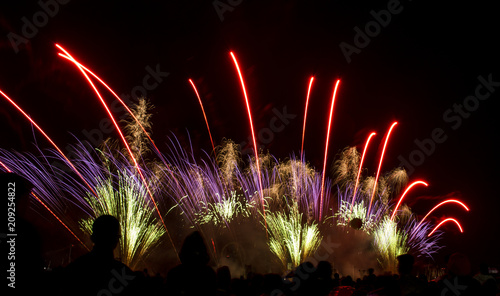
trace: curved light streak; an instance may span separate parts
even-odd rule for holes
[[[427,188],[428,184],[425,182],[420,180],[414,182],[409,185],[401,196],[396,206],[393,211],[392,215],[391,216],[391,222],[394,218],[396,213],[402,202],[402,201],[406,195],[415,185],[420,184],[425,185]]]
[[[429,237],[443,224],[450,221],[455,223],[458,227],[461,233],[463,233],[463,230],[460,224],[456,219],[452,218],[447,218],[442,221],[429,233],[428,237]]]
[[[307,93],[305,109],[304,115],[303,130],[302,137],[301,152],[300,159],[303,160],[303,149],[304,145],[305,131],[307,115],[309,101],[310,95],[311,90],[314,79],[314,77],[313,75],[310,79]]]

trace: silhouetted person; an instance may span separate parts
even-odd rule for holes
[[[400,276],[399,283],[400,295],[405,296],[413,296],[424,295],[426,286],[416,277],[412,274],[414,262],[414,257],[409,254],[404,254],[397,257],[398,263],[398,271]]]
[[[221,296],[230,295],[231,275],[230,270],[228,266],[223,266],[219,268],[218,268],[216,273],[217,281],[217,296]]]
[[[42,291],[45,283],[42,278],[44,274],[44,265],[41,253],[41,241],[40,236],[33,224],[28,221],[28,212],[30,200],[30,194],[33,186],[28,180],[14,173],[0,173],[0,187],[3,193],[1,202],[10,209],[3,211],[4,222],[2,223],[1,236],[2,246],[6,247],[2,260],[7,260],[7,264],[4,272],[10,270],[7,274],[7,282],[2,288],[7,287],[7,291],[13,295],[26,295]]]
[[[333,288],[333,284],[332,275],[333,271],[332,266],[328,261],[320,261],[317,266],[316,268],[315,275],[316,284],[315,285],[317,292],[318,295],[328,295],[329,293]]]
[[[216,275],[212,268],[207,265],[210,260],[204,240],[199,232],[195,231],[186,238],[179,254],[181,264],[173,268],[167,275],[167,287],[168,295],[197,295],[216,295]]]
[[[480,295],[480,283],[471,276],[471,267],[470,262],[466,255],[459,253],[454,253],[449,258],[447,265],[447,273],[439,283],[439,286],[441,295],[454,295],[458,293],[462,296],[476,295]]]
[[[134,289],[136,276],[126,265],[119,261],[114,259],[113,252],[119,242],[120,236],[120,226],[119,222],[115,217],[108,215],[103,215],[94,220],[91,238],[94,244],[93,249],[88,253],[78,258],[66,267],[64,272],[62,284],[63,288],[63,294],[70,295],[131,295]]]

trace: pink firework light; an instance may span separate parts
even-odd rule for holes
[[[336,95],[340,81],[340,79],[338,79],[335,84],[331,102],[331,106],[330,111],[328,125],[326,137],[325,149],[323,167],[321,186],[320,197],[320,205],[319,220],[320,222],[322,217],[323,201],[324,189],[325,175],[327,158],[329,143],[330,133],[333,114],[334,106]]]
[[[443,224],[447,222],[454,222],[458,227],[461,233],[463,233],[463,230],[460,224],[456,219],[452,218],[447,218],[442,221],[428,234],[428,238],[429,237]]]
[[[86,185],[92,192],[94,195],[98,200],[99,202],[98,196],[97,194],[80,173],[72,163],[65,155],[62,151],[55,143],[45,132],[25,111],[21,108],[8,96],[2,91],[0,89],[0,94],[6,99],[19,111],[32,123],[41,134],[45,137],[67,162],[71,167],[76,174],[81,178]]]
[[[427,188],[428,184],[425,182],[420,180],[412,183],[408,186],[401,196],[396,206],[393,211],[392,215],[391,216],[391,221],[393,220],[396,214],[396,213],[402,202],[402,201],[408,192],[416,185],[421,184],[426,186]]]
[[[390,135],[393,129],[398,123],[399,122],[394,122],[389,129],[386,136],[383,148],[381,155],[377,172],[375,179],[374,185],[372,193],[370,200],[369,207],[367,213],[370,213],[371,208],[373,200],[377,187],[378,180],[382,164],[385,152]]]
[[[417,226],[417,229],[425,219],[433,212],[438,208],[445,204],[450,203],[454,203],[458,204],[463,207],[466,211],[469,211],[469,208],[462,202],[458,200],[453,199],[449,199],[440,203],[430,210],[424,217]]]
[[[86,251],[90,251],[90,250],[77,236],[58,216],[38,197],[35,193],[31,192],[31,195],[46,209],[51,213],[53,217],[57,219],[79,242],[88,250]],[[7,172],[12,173],[12,172],[4,163],[0,161],[0,164]]]
[[[153,203],[157,213],[162,223],[177,256],[180,261],[178,253],[172,240],[167,227],[161,214],[147,182],[137,161],[132,152],[130,147],[123,134],[113,115],[110,110],[100,93],[92,81],[88,76],[86,71],[82,68],[77,60],[73,58],[71,54],[63,48],[60,45],[56,44],[57,47],[64,52],[66,56],[70,58],[70,60],[75,62],[74,64],[76,65],[96,94],[106,111],[113,124],[117,130],[119,135],[127,150],[141,179],[147,191],[150,198]]]
[[[212,146],[214,154],[216,157],[216,153],[214,144],[211,133],[209,125],[204,108],[200,96],[196,87],[192,79],[188,79],[193,88],[195,93],[197,97],[202,110],[203,114],[207,127],[207,128]]]
[[[357,177],[354,189],[354,191],[352,199],[351,210],[350,215],[351,215],[353,210],[355,198],[356,198],[356,194],[360,176],[364,160],[369,143],[372,137],[376,135],[376,133],[374,132],[372,132],[367,139],[365,145],[362,156],[360,162],[358,170]]]
[[[258,175],[259,186],[263,211],[264,218],[266,230],[266,236],[267,234],[267,223],[264,204],[264,200],[262,182],[262,178],[260,170],[259,158],[258,153],[258,149],[255,136],[253,123],[249,101],[246,90],[243,77],[238,63],[236,58],[233,52],[231,50],[230,54],[232,58],[239,76],[240,81],[246,104],[251,130],[253,140],[254,150]]]
[[[302,161],[303,159],[303,149],[304,145],[305,131],[307,115],[309,101],[310,95],[311,90],[314,79],[314,77],[313,75],[310,79],[308,89],[306,98],[306,102],[304,116],[303,128],[302,139],[301,150],[301,154],[300,155]]]

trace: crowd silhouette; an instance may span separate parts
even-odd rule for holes
[[[187,296],[191,295],[228,296],[306,296],[330,296],[359,295],[382,296],[402,295],[409,296],[427,295],[484,296],[499,295],[498,283],[494,276],[490,275],[487,264],[480,264],[479,273],[472,277],[471,265],[466,255],[459,253],[449,256],[445,274],[439,278],[430,280],[422,275],[416,276],[414,257],[409,254],[399,255],[398,260],[398,273],[376,275],[374,268],[369,268],[366,275],[355,280],[349,275],[342,276],[334,270],[328,261],[320,261],[315,265],[310,262],[304,262],[288,275],[248,273],[244,276],[232,278],[229,266],[220,266],[216,271],[209,265],[211,260],[202,236],[197,230],[187,236],[179,253],[180,264],[171,269],[164,279],[160,275],[150,276],[146,271],[134,271],[121,262],[115,259],[113,253],[120,240],[120,223],[114,216],[104,215],[96,218],[93,224],[91,239],[94,245],[91,251],[75,260],[66,266],[50,271],[44,271],[41,253],[41,241],[36,228],[24,219],[32,186],[25,179],[13,174],[4,174],[0,175],[2,184],[9,182],[17,182],[18,190],[17,200],[19,231],[17,282],[16,289],[11,289],[9,294],[28,295],[162,295]]]

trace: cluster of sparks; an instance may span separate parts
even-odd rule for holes
[[[370,132],[361,155],[355,147],[348,148],[337,162],[334,181],[325,176],[335,100],[338,92],[340,80],[335,82],[330,106],[322,171],[318,173],[304,161],[304,143],[307,113],[314,77],[310,78],[307,90],[300,157],[290,156],[287,161],[279,161],[269,154],[258,152],[249,98],[240,66],[234,53],[230,52],[241,85],[253,140],[254,154],[244,168],[236,145],[230,141],[215,145],[200,95],[192,79],[188,79],[200,104],[212,146],[213,157],[207,154],[205,159],[196,162],[193,150],[185,149],[174,138],[170,138],[170,152],[167,156],[160,151],[148,133],[150,117],[146,100],[141,100],[135,110],[131,110],[108,85],[61,46],[55,45],[62,51],[59,55],[75,65],[90,85],[116,128],[119,138],[118,148],[110,145],[89,151],[85,143],[75,145],[75,155],[70,160],[35,121],[5,93],[0,90],[0,95],[14,107],[48,140],[54,149],[43,151],[39,149],[41,157],[0,149],[0,163],[4,171],[15,172],[25,177],[35,185],[32,196],[86,248],[81,236],[90,233],[92,221],[101,214],[115,215],[121,221],[122,237],[120,244],[120,258],[134,268],[143,259],[167,236],[174,252],[177,253],[174,241],[167,227],[166,218],[171,211],[178,211],[186,225],[204,232],[211,240],[215,256],[218,232],[229,230],[237,223],[262,223],[269,248],[284,268],[295,267],[317,251],[322,239],[320,225],[326,225],[330,215],[336,226],[348,232],[353,221],[361,223],[356,229],[373,236],[373,244],[379,255],[379,262],[383,268],[393,269],[396,256],[409,252],[419,257],[430,257],[441,248],[438,243],[443,234],[439,229],[445,222],[454,222],[462,233],[462,226],[453,218],[446,218],[435,226],[425,218],[444,204],[456,204],[469,211],[464,203],[455,199],[445,200],[434,207],[421,221],[403,204],[403,200],[416,185],[428,185],[424,180],[417,180],[407,186],[408,178],[404,170],[396,169],[385,175],[380,174],[390,136],[399,122],[393,122],[386,133],[375,177],[363,175],[365,157],[370,143],[377,133]],[[130,121],[123,132],[96,85],[96,80],[129,111]],[[76,207],[83,218],[76,222],[63,213],[70,207]],[[48,159],[58,159],[71,173],[50,164]],[[331,202],[333,185],[338,187],[336,211]],[[143,154],[153,152],[159,160],[146,162]],[[396,204],[392,203],[402,187],[406,187]]]

